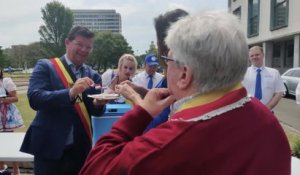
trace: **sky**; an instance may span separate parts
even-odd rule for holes
[[[149,48],[151,41],[156,42],[156,38],[154,26],[154,18],[167,11],[179,8],[184,9],[192,15],[202,11],[215,10],[220,10],[227,11],[227,4],[228,0],[57,0],[70,9],[114,9],[116,12],[121,14],[122,22],[122,34],[137,55],[145,53]],[[38,32],[39,26],[43,25],[41,9],[45,7],[47,3],[51,2],[51,0],[0,0],[0,45],[2,49],[11,47],[11,45],[28,44],[41,40]]]

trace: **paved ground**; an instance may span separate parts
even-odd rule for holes
[[[274,110],[275,114],[281,122],[283,124],[292,129],[297,133],[300,135],[300,105],[297,105],[294,98],[282,98],[278,105],[276,106]]]

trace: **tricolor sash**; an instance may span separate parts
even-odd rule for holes
[[[90,141],[92,141],[92,136],[91,123],[89,115],[85,105],[82,99],[82,94],[80,94],[79,97],[76,97],[76,101],[74,105],[75,108],[80,118],[80,120],[84,127],[86,133],[89,138]],[[66,68],[62,62],[59,58],[52,58],[50,60],[54,66],[54,67],[62,82],[65,88],[70,88],[73,86],[74,82],[72,78]]]

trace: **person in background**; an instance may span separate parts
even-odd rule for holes
[[[167,31],[172,23],[173,23],[188,15],[189,14],[185,11],[181,9],[174,9],[158,16],[154,19],[154,26],[155,28],[157,41],[158,55],[160,59],[160,64],[164,69],[164,74],[165,74],[161,81],[156,87],[157,88],[167,88],[167,80],[166,76],[167,72],[167,60],[164,59],[164,56],[167,56],[169,49],[166,44],[165,42],[166,34],[167,36]],[[168,120],[170,109],[169,107],[166,107],[158,116],[154,117],[151,123],[146,127],[145,132],[149,131],[150,129],[155,127]]]
[[[256,99],[248,96],[246,90],[241,84],[248,65],[248,47],[245,36],[240,27],[239,18],[229,13],[216,11],[203,13],[199,15],[186,17],[174,23],[169,30],[166,40],[166,44],[170,49],[168,53],[167,72],[168,88],[155,88],[150,90],[143,99],[127,84],[118,85],[115,90],[133,101],[134,107],[115,123],[110,132],[99,139],[91,151],[79,175],[91,175],[95,174],[102,175],[112,174],[133,175],[174,175],[178,174],[199,175],[214,175],[218,174],[243,175],[261,174],[286,175],[291,174],[291,152],[287,138],[280,124],[271,111]],[[143,131],[156,115],[171,104],[171,115],[169,120],[144,134]]]
[[[109,69],[102,74],[102,83],[105,88],[105,86],[107,87],[112,91],[116,90],[115,89],[115,85],[119,84],[124,81],[129,80],[131,81],[132,77],[135,75],[137,68],[137,61],[135,57],[131,54],[123,54],[119,59],[118,64],[118,68],[115,72],[113,69]]]
[[[147,89],[151,89],[157,86],[158,83],[160,83],[163,77],[163,75],[157,72],[156,71],[159,64],[159,61],[156,55],[152,53],[149,54],[145,56],[144,67],[145,70],[134,76],[132,80],[135,85],[141,86]]]
[[[4,78],[3,75],[3,70],[1,67],[0,72],[0,118],[1,116],[0,132],[14,132],[14,130],[23,126],[23,120],[21,115],[19,111],[14,103],[18,102],[17,91],[16,85],[15,84],[11,78]],[[19,165],[18,162],[12,162],[13,170],[13,175],[20,175]],[[6,168],[6,164],[5,166],[4,162],[0,162],[0,172],[3,174],[8,173],[6,174],[10,174],[10,173]],[[0,144],[1,146],[1,142],[5,142],[5,140],[1,140]]]
[[[155,88],[167,88],[167,80],[166,76],[167,72],[167,66],[165,56],[167,56],[169,48],[166,45],[165,40],[167,33],[167,31],[172,23],[173,23],[188,15],[188,14],[185,10],[179,9],[174,9],[158,16],[154,19],[154,25],[156,33],[157,41],[158,54],[159,60],[160,65],[164,68],[164,76],[161,81],[157,84]],[[145,132],[149,131],[150,129],[155,127],[168,120],[170,109],[169,107],[166,107],[162,112],[153,118],[152,123],[151,121],[147,127],[146,126]],[[142,87],[137,86],[133,84],[130,84],[143,98],[148,91],[148,90]]]
[[[101,93],[101,89],[95,88],[95,85],[101,85],[101,76],[94,70],[84,63],[92,51],[94,39],[94,33],[84,27],[76,26],[70,30],[69,34],[65,40],[66,52],[61,58],[43,59],[38,60],[29,81],[29,85],[27,95],[31,108],[37,111],[36,115],[27,131],[20,151],[34,155],[34,174],[41,175],[73,175],[78,174],[92,146],[92,135],[90,116],[95,115],[100,116],[105,109],[105,101],[101,101],[87,97],[88,94],[94,94]]]
[[[114,93],[115,91],[115,86],[119,84],[124,81],[129,80],[130,82],[132,78],[135,74],[137,69],[137,61],[135,57],[131,54],[124,54],[119,58],[118,67],[118,68],[115,72],[113,69],[109,69],[104,72],[101,77],[102,79],[102,84],[104,88],[104,92],[107,93]],[[125,99],[120,97],[120,98],[114,101],[116,103],[124,103],[125,101]]]
[[[264,66],[264,56],[263,49],[259,46],[252,46],[249,51],[249,55],[250,61],[252,65],[248,68],[243,81],[243,84],[247,90],[250,95],[258,99],[271,110],[276,106],[281,99],[283,95],[286,90],[279,72],[276,69]]]

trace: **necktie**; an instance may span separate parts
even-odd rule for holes
[[[148,89],[152,89],[153,85],[153,76],[151,75],[147,76],[149,77],[149,79],[147,87]]]
[[[255,92],[255,97],[260,100],[261,100],[262,96],[261,80],[261,73],[260,75],[261,69],[257,69],[256,71],[257,71],[256,79]]]

